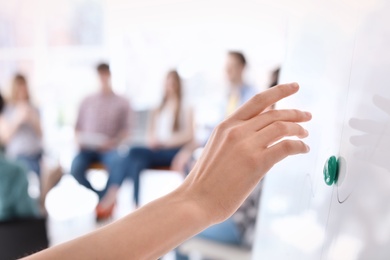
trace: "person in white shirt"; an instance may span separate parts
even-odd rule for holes
[[[148,168],[170,166],[174,157],[182,147],[193,139],[193,113],[191,108],[187,107],[183,104],[182,91],[182,83],[179,75],[177,71],[173,70],[168,72],[165,84],[165,92],[161,103],[158,108],[154,109],[151,113],[149,120],[147,135],[147,147],[133,147],[130,151],[127,160],[128,164],[127,169],[128,176],[134,181],[134,199],[137,206],[139,202],[139,178],[142,171]]]

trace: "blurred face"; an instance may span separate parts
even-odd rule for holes
[[[98,72],[99,77],[102,87],[104,87],[105,88],[110,86],[110,80],[111,76],[109,71],[102,71]]]
[[[166,80],[165,88],[165,92],[168,97],[175,97],[177,94],[178,88],[179,88],[177,80],[173,75],[169,75]]]
[[[229,83],[234,84],[240,83],[241,79],[242,81],[242,76],[244,68],[244,67],[236,57],[232,55],[228,55],[227,61],[226,64],[226,73]]]
[[[15,95],[16,101],[27,101],[28,99],[28,93],[26,84],[23,82],[16,81],[15,84]]]

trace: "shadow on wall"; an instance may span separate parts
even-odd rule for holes
[[[357,147],[356,157],[362,160],[382,168],[390,172],[390,160],[388,152],[390,145],[390,99],[377,95],[373,97],[373,104],[389,116],[388,121],[380,122],[369,119],[363,119],[353,118],[349,120],[349,125],[353,128],[364,133],[360,135],[351,136],[350,140],[351,144]]]

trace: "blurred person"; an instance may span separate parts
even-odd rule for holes
[[[30,260],[39,259],[157,259],[190,237],[213,225],[220,223],[229,218],[255,188],[266,174],[275,164],[291,155],[307,153],[311,150],[303,141],[299,140],[286,139],[286,137],[297,137],[301,139],[308,136],[308,132],[299,123],[311,120],[311,114],[307,112],[289,109],[276,111],[264,111],[274,103],[297,92],[299,88],[298,84],[293,83],[278,86],[257,95],[220,124],[215,129],[205,148],[203,155],[182,185],[167,195],[148,204],[129,215],[107,226],[81,237],[63,244],[48,249],[26,258]]]
[[[28,171],[32,171],[38,174],[40,178],[40,190],[41,212],[45,212],[44,203],[46,195],[51,188],[57,183],[62,173],[60,167],[56,165],[55,169],[50,169],[42,170],[42,156],[43,152],[42,143],[42,132],[39,112],[37,108],[32,104],[26,78],[20,74],[16,74],[13,80],[11,92],[11,98],[10,103],[5,106],[3,113],[0,117],[0,137],[5,146],[6,156],[11,159],[14,159],[21,163]]]
[[[100,90],[96,93],[84,99],[80,106],[75,129],[77,142],[80,150],[72,162],[71,173],[80,184],[97,193],[100,199],[100,201],[96,209],[98,219],[110,217],[115,205],[117,192],[125,176],[122,163],[123,159],[117,149],[120,144],[127,139],[130,133],[130,120],[132,111],[127,99],[114,93],[111,84],[111,74],[109,64],[102,63],[97,66],[97,71],[100,82]],[[105,189],[101,191],[94,189],[86,177],[86,172],[93,163],[102,163],[108,171],[109,175]]]
[[[38,204],[28,195],[28,186],[27,173],[24,167],[5,158],[2,152],[0,150],[0,221],[10,220],[18,218],[23,218],[36,217],[39,215]],[[5,103],[3,97],[0,92],[0,114],[1,116]]]
[[[42,143],[42,133],[40,116],[37,108],[32,104],[26,78],[20,74],[15,74],[12,84],[11,98],[9,104],[6,106],[0,119],[0,137],[5,146],[6,153],[7,157],[18,160],[25,165],[28,170],[40,175],[41,171]]]
[[[257,93],[255,89],[245,82],[244,76],[247,65],[247,60],[245,56],[242,52],[234,51],[229,51],[227,54],[225,69],[226,78],[228,82],[228,95],[221,109],[221,121],[235,111],[239,107],[249,100],[253,96]],[[172,165],[173,170],[181,172],[188,172],[192,165],[191,160],[193,153],[196,149],[204,146],[206,140],[196,140],[196,138],[182,148],[173,160]]]
[[[247,65],[247,61],[243,53],[236,51],[230,51],[227,58],[226,65],[226,74],[228,81],[229,93],[225,110],[225,116],[228,116],[233,113],[236,109],[242,105],[257,93],[256,89],[255,89],[245,82],[244,77],[245,69]]]
[[[134,147],[130,150],[128,160],[128,174],[134,182],[134,199],[137,207],[139,203],[139,182],[141,172],[145,169],[155,167],[161,167],[170,166],[174,157],[181,148],[193,139],[193,114],[192,109],[183,103],[182,90],[182,81],[177,71],[173,70],[167,74],[164,89],[164,93],[162,101],[158,108],[153,110],[149,119],[147,134],[147,147]]]
[[[262,183],[254,189],[254,190],[237,210],[232,216],[232,217],[221,223],[213,226],[203,231],[196,236],[199,238],[215,241],[221,243],[233,245],[249,249],[251,249],[254,239],[254,234],[262,187]],[[272,71],[269,88],[273,87],[278,84],[279,68],[275,69],[277,70]],[[176,260],[186,260],[189,258],[185,255],[180,253],[176,249]],[[233,62],[228,60],[228,71],[235,67]],[[187,165],[194,165],[194,159],[190,159]],[[275,104],[265,109],[265,111],[274,109]],[[238,60],[245,61],[245,58],[238,56]],[[229,79],[240,78],[235,76],[229,77]],[[240,75],[234,72],[232,75]]]

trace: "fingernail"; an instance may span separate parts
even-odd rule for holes
[[[294,82],[290,84],[291,88],[296,89],[300,88],[299,87],[299,84],[295,82]]]
[[[313,115],[309,112],[304,112],[307,117],[311,117]]]
[[[306,144],[305,143],[306,147],[306,151],[309,152],[310,152],[310,147]]]

